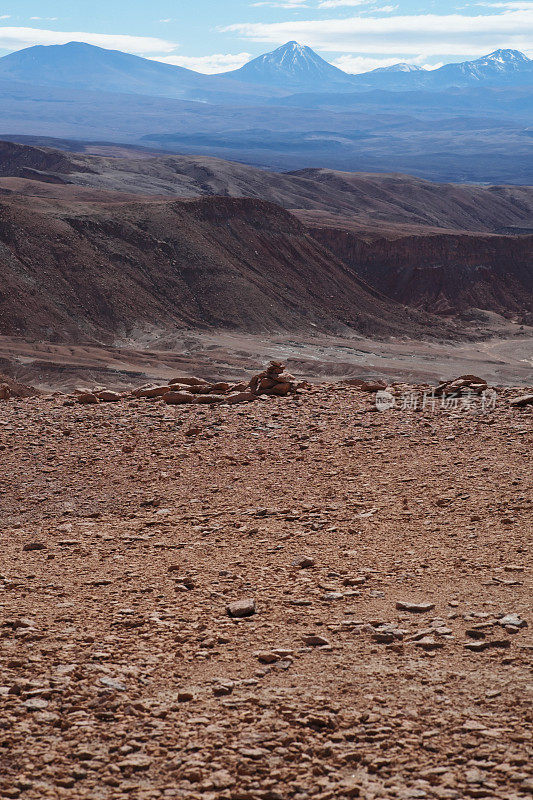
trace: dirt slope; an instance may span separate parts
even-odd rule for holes
[[[0,177],[28,177],[49,182],[58,182],[108,190],[189,198],[215,195],[256,198],[270,201],[292,210],[300,209],[344,216],[350,219],[350,224],[392,226],[404,225],[446,229],[488,232],[511,226],[533,226],[533,191],[532,187],[506,186],[484,188],[464,185],[438,184],[406,175],[346,173],[323,169],[310,169],[292,173],[276,173],[211,157],[177,156],[113,158],[61,152],[53,149],[0,142]]]
[[[431,331],[435,321],[418,312],[406,313],[404,308],[384,299],[317,242],[297,219],[279,207],[261,201],[219,198],[190,201],[161,201],[97,205],[31,198],[5,199],[0,204],[0,333],[67,341],[93,337],[110,339],[144,327],[165,330],[180,328],[222,328],[253,332],[316,329],[341,331],[345,326],[377,334]],[[438,326],[433,336],[446,330]]]

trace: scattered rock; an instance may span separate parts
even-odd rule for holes
[[[76,399],[78,403],[83,404],[98,404],[99,400],[97,396],[90,392],[84,392],[77,395]]]
[[[329,647],[330,643],[328,639],[319,635],[313,634],[307,634],[302,637],[304,644],[309,647]]]
[[[407,611],[413,613],[425,613],[435,608],[435,603],[428,602],[424,603],[419,603],[403,601],[399,601],[396,603],[396,607],[398,610]]]
[[[22,549],[24,552],[37,551],[41,551],[46,549],[46,544],[41,542],[32,542],[24,545]]]
[[[243,618],[253,616],[256,612],[256,607],[255,600],[251,599],[245,599],[232,602],[227,605],[226,610],[228,615],[233,618]]]
[[[296,558],[291,562],[291,566],[296,567],[302,569],[313,567],[315,564],[315,559],[311,557],[307,556],[301,556]]]
[[[510,406],[515,407],[525,407],[533,404],[533,394],[528,394],[514,399],[510,401]]]

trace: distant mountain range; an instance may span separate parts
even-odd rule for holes
[[[477,60],[447,65],[433,71],[403,63],[356,75],[349,74],[328,63],[310,48],[292,41],[249,62],[239,69],[217,75],[206,75],[188,69],[82,43],[73,42],[64,45],[36,46],[12,53],[0,59],[0,80],[7,79],[44,86],[69,87],[88,90],[218,102],[257,101],[303,92],[350,92],[377,89],[394,91],[431,90],[477,86],[533,86],[533,60],[516,50],[498,50]]]
[[[430,70],[403,63],[353,76],[328,63],[310,48],[292,41],[232,72],[212,76],[120,52],[73,42],[62,46],[37,46],[0,58],[0,138],[16,139],[22,136],[135,145],[172,153],[211,155],[280,171],[322,166],[344,171],[406,172],[435,181],[533,184],[533,61],[517,51],[500,50],[480,59]]]

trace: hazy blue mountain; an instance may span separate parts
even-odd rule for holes
[[[291,41],[271,52],[254,59],[239,69],[223,74],[218,77],[230,76],[234,79],[250,84],[255,84],[294,92],[316,90],[324,91],[329,89],[337,91],[344,87],[348,89],[352,86],[351,76],[330,64],[322,58],[309,47],[301,45],[295,41]]]
[[[401,73],[420,72],[425,72],[424,68],[404,62],[401,62],[396,64],[385,67],[378,68],[372,71],[372,74],[403,72]]]
[[[35,46],[9,54],[0,59],[0,79],[7,79],[47,86],[59,86],[85,90],[111,92],[183,99],[205,99],[211,94],[234,93],[243,98],[257,94],[257,88],[250,89],[241,82],[233,84],[231,79],[202,74],[182,67],[171,65],[116,51],[77,42],[73,42],[63,45]]]
[[[507,85],[516,87],[533,86],[533,61],[519,51],[499,49],[488,55],[472,61],[448,64],[434,70],[427,70],[408,64],[398,64],[391,67],[382,68],[353,76],[353,88],[362,91],[377,89],[397,91],[409,91],[421,89],[430,90],[439,90],[477,86],[499,86]]]
[[[352,77],[328,64],[309,50],[290,43],[271,61],[251,62],[251,72],[263,64],[285,88],[251,82],[250,73],[243,67],[247,83],[231,74],[211,76],[113,51],[74,43],[63,46],[29,48],[0,59],[0,138],[23,135],[134,144],[174,152],[213,155],[280,170],[325,166],[341,170],[409,172],[434,180],[533,183],[531,158],[533,107],[530,76],[532,60],[514,51],[497,51],[483,59],[430,71],[399,66]],[[311,92],[301,91],[312,73]]]
[[[14,52],[0,59],[0,79],[53,87],[68,87],[78,90],[98,91],[204,101],[220,104],[263,104],[271,99],[297,93],[336,92],[380,90],[391,91],[440,90],[455,87],[484,86],[511,86],[516,87],[533,85],[533,60],[515,50],[498,50],[485,57],[472,61],[447,65],[432,71],[403,63],[357,75],[350,75],[328,63],[310,48],[292,41],[251,61],[238,70],[216,75],[205,75],[188,69],[82,43],[72,42],[64,45],[37,46]]]
[[[429,82],[428,86],[441,88],[456,86],[467,86],[505,84],[516,86],[533,85],[533,61],[519,51],[508,49],[499,49],[488,55],[472,61],[446,65],[437,70],[428,73]]]

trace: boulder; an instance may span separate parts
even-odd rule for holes
[[[449,380],[442,383],[435,389],[435,396],[461,394],[465,390],[480,394],[488,388],[488,384],[484,379],[474,375],[467,374],[454,379]]]
[[[238,392],[230,394],[224,397],[224,401],[229,404],[236,404],[246,402],[250,402],[256,399],[256,395],[250,391],[238,391]]]
[[[160,386],[142,387],[133,391],[132,393],[135,397],[140,398],[154,398],[161,397],[170,391],[170,385],[163,385],[165,386]]]
[[[11,391],[8,385],[6,384],[0,384],[0,400],[8,400],[11,396]]]
[[[213,385],[205,383],[206,384],[199,384],[189,385],[187,388],[190,393],[201,395],[202,394],[207,394],[213,390]]]
[[[122,399],[122,395],[120,393],[108,390],[103,390],[96,393],[97,398],[102,402],[118,402]]]
[[[208,382],[206,380],[195,377],[178,377],[169,381],[169,385],[173,385],[178,384],[191,386],[198,385],[204,385]]]
[[[348,379],[342,382],[348,385],[353,386],[362,391],[371,393],[383,390],[387,388],[387,382],[380,380],[366,380],[354,378],[352,379]]]
[[[220,382],[213,384],[211,388],[211,392],[218,393],[224,393],[229,391],[231,387],[229,383],[223,382]]]
[[[170,405],[175,404],[183,404],[194,403],[196,400],[196,396],[191,393],[182,391],[167,391],[162,397],[163,402]]]
[[[78,395],[76,399],[78,403],[83,404],[98,404],[99,400],[97,396],[91,392],[83,392]]]
[[[529,405],[533,405],[533,394],[528,394],[512,400],[510,402],[511,407],[524,407]]]
[[[198,404],[214,404],[226,401],[226,397],[224,395],[212,394],[203,394],[199,395],[195,395],[195,399],[194,402]]]

